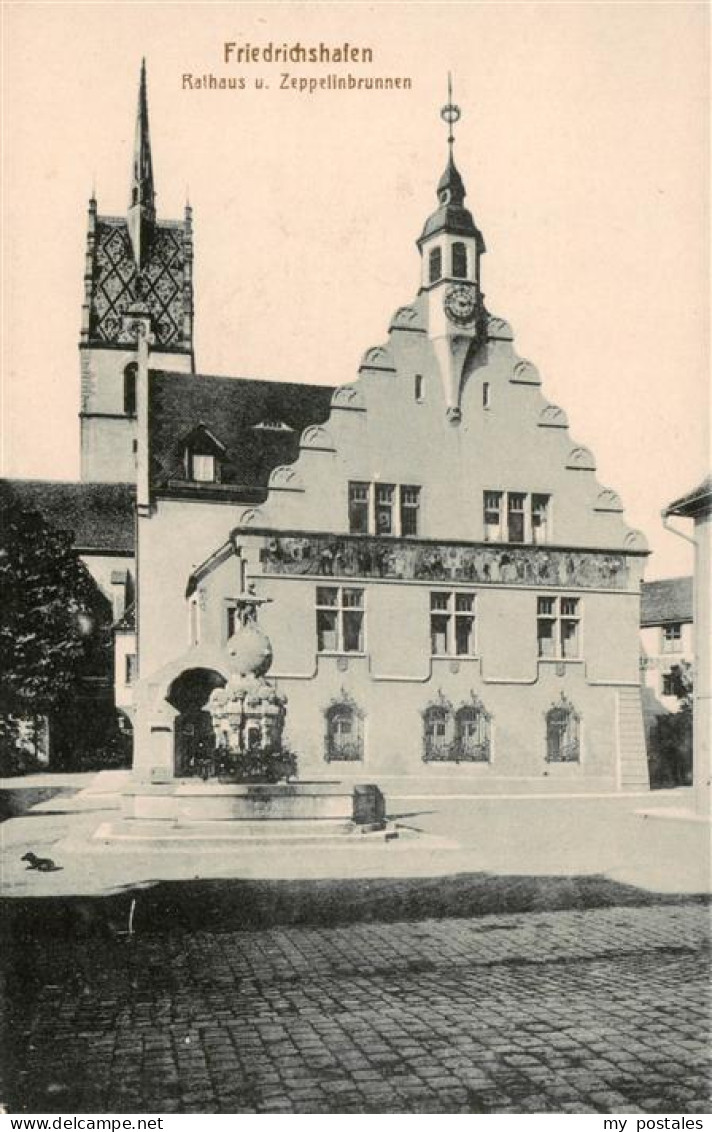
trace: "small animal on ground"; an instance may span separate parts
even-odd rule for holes
[[[31,852],[26,852],[20,860],[29,862],[27,866],[28,870],[34,870],[44,872],[56,871],[62,868],[50,858],[37,856]]]

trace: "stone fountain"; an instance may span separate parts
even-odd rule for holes
[[[375,785],[354,786],[331,781],[298,782],[298,757],[284,742],[287,700],[266,677],[272,663],[272,646],[258,622],[258,608],[269,600],[243,584],[236,601],[235,628],[225,647],[222,664],[225,682],[211,691],[206,704],[213,735],[203,742],[187,773],[141,781],[124,793],[124,819],[146,819],[150,822],[169,822],[175,831],[198,837],[318,837],[385,830],[385,808],[382,794]]]

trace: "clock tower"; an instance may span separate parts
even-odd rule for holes
[[[429,337],[433,343],[443,385],[448,419],[455,425],[461,420],[460,397],[462,375],[467,357],[483,339],[486,314],[480,284],[480,259],[486,250],[484,240],[464,202],[466,193],[463,181],[454,161],[454,125],[460,117],[460,110],[452,101],[451,84],[448,80],[449,99],[441,114],[449,126],[447,166],[437,186],[438,208],[427,220],[422,234],[417,242],[422,260],[421,294],[426,296]]]

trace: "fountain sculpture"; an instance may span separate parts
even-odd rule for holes
[[[226,685],[213,691],[208,702],[207,709],[211,717],[215,739],[215,770],[220,781],[275,783],[295,777],[297,768],[296,756],[284,746],[282,739],[286,713],[286,697],[278,693],[265,677],[272,663],[272,651],[269,639],[257,623],[257,607],[272,599],[257,597],[252,586],[236,598],[235,630],[227,645],[230,673]]]

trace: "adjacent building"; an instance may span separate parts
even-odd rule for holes
[[[646,721],[664,711],[677,711],[680,701],[675,692],[673,667],[683,665],[691,665],[694,661],[693,582],[691,575],[661,579],[643,583],[641,606],[641,664],[646,695],[644,701]]]

